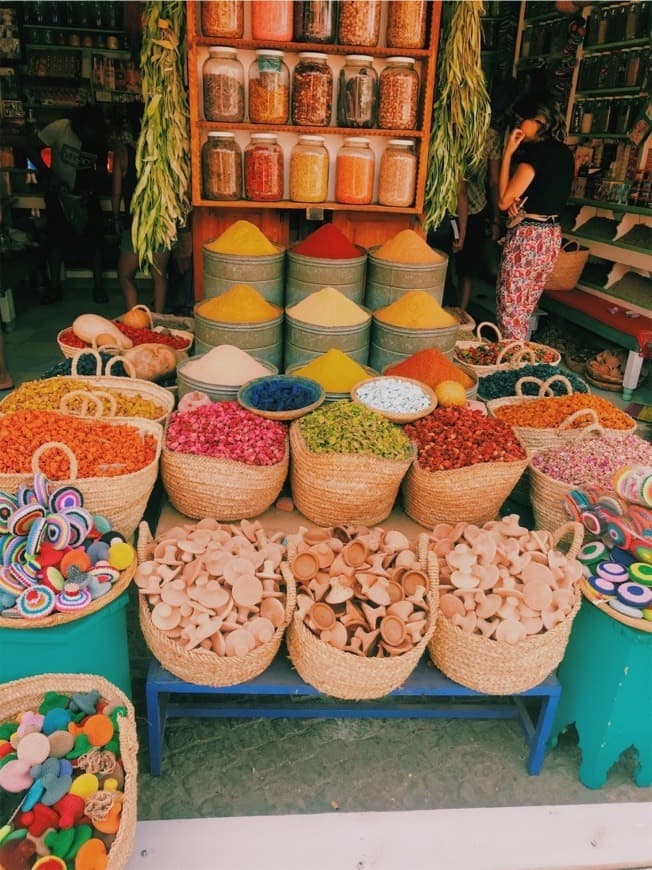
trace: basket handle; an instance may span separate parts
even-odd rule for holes
[[[47,441],[42,444],[34,451],[31,461],[31,467],[34,474],[41,472],[39,461],[42,455],[50,449],[58,449],[66,455],[70,465],[70,480],[73,481],[77,479],[78,473],[78,462],[76,456],[69,446],[62,442],[56,441]]]
[[[514,354],[513,358],[509,361],[514,368],[519,368],[523,363],[533,365],[536,363],[536,357],[533,349],[524,346],[521,350]]]
[[[433,618],[431,624],[432,629],[428,634],[428,642],[434,631],[436,612],[439,608],[439,567],[438,558],[434,552],[429,551],[427,555],[427,574],[430,585],[430,589],[433,599],[433,608],[435,612],[432,614]]]
[[[480,323],[477,327],[476,332],[476,336],[479,341],[483,341],[481,333],[483,327],[488,326],[492,328],[495,333],[497,337],[497,341],[502,341],[502,335],[498,327],[493,323],[489,321],[485,321]]]
[[[584,536],[584,527],[581,523],[570,521],[557,528],[552,534],[553,547],[557,547],[562,538],[572,531],[573,537],[566,556],[570,559],[575,559],[582,545]]]
[[[539,388],[538,395],[539,397],[547,395],[551,395],[551,391],[548,390],[547,385],[543,380],[534,376],[523,376],[516,381],[515,388],[515,394],[520,398],[528,398],[528,396],[524,395],[522,391],[522,388],[525,383],[534,383]]]
[[[134,366],[128,358],[117,355],[113,355],[107,362],[105,369],[105,375],[110,377],[113,367],[113,366],[116,361],[122,363],[126,372],[128,377],[135,378],[136,374]]]
[[[152,313],[148,306],[144,304],[136,304],[129,310],[135,310],[137,309],[145,311],[148,316],[149,320],[149,328],[153,330],[154,324]]]
[[[104,409],[100,398],[95,394],[87,390],[80,389],[78,390],[72,390],[61,396],[59,404],[59,410],[64,411],[70,411],[70,398],[82,398],[82,405],[78,416],[97,418],[103,416]],[[89,405],[92,406],[89,410]]]
[[[523,342],[519,340],[515,340],[507,343],[502,349],[499,353],[496,360],[496,365],[505,362],[504,358],[506,354],[509,350],[523,348]]]
[[[71,363],[71,369],[70,374],[73,376],[81,376],[78,372],[77,365],[81,356],[89,354],[94,357],[96,364],[96,374],[101,376],[102,370],[102,362],[100,354],[96,348],[90,347],[89,348],[81,350],[73,356]]]
[[[148,550],[154,540],[147,522],[144,520],[139,523],[138,529],[137,544],[136,546],[138,562],[143,562],[149,559]]]
[[[597,426],[601,427],[596,411],[592,408],[583,408],[574,412],[561,422],[557,428],[556,433],[560,434],[564,431],[576,420],[582,416],[586,416],[590,418],[590,421],[586,427]]]
[[[104,399],[108,404],[108,416],[112,417],[117,416],[117,400],[115,396],[107,390],[96,390],[91,394],[93,395],[101,400]],[[102,412],[104,412],[104,408],[102,406]]]
[[[573,251],[580,252],[582,249],[582,245],[578,242],[573,240],[567,239],[563,245],[562,243],[560,250],[565,251]]]
[[[553,374],[544,382],[544,386],[549,390],[548,394],[553,395],[552,390],[549,389],[549,385],[554,382],[557,381],[561,382],[565,387],[568,395],[572,395],[574,391],[571,383],[569,379],[565,376],[561,374]]]
[[[296,609],[296,582],[293,574],[289,566],[286,562],[282,562],[280,566],[280,571],[286,585],[286,600],[285,613],[283,622],[277,631],[281,631],[289,625]]]

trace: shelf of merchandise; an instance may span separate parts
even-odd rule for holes
[[[604,201],[572,197],[568,200],[569,204],[578,205],[591,206],[600,209],[608,210],[620,213],[628,213],[652,217],[652,208],[643,208],[631,205],[615,203]]]
[[[583,46],[582,51],[583,55],[614,51],[623,49],[649,46],[649,39],[645,37],[635,39],[590,46]]]

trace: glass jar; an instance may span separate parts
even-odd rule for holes
[[[381,157],[379,171],[378,194],[378,204],[393,207],[408,207],[413,204],[416,186],[417,160],[413,140],[391,139]]]
[[[211,200],[238,200],[242,198],[242,155],[240,147],[235,140],[235,134],[228,132],[216,132],[210,131],[201,151],[202,179],[202,194],[204,199]]]
[[[329,155],[324,143],[324,138],[320,136],[302,135],[292,150],[290,160],[290,200],[300,202],[322,202],[327,200],[329,172]]]
[[[202,69],[204,111],[205,119],[209,121],[240,123],[244,118],[244,73],[242,65],[237,58],[237,49],[226,47],[211,47],[209,51],[209,57],[205,62]]]
[[[337,154],[336,165],[335,198],[338,203],[361,205],[372,203],[373,192],[375,165],[375,157],[370,145],[369,139],[355,137],[345,138]]]
[[[266,41],[280,41],[285,42],[292,41],[293,35],[293,5],[292,0],[251,0],[251,21],[252,39]]]
[[[239,38],[243,37],[244,27],[243,0],[201,0],[201,24],[202,34],[208,37]]]
[[[426,0],[392,0],[388,5],[388,18],[386,36],[387,46],[397,48],[423,48],[426,42],[427,6]]]
[[[338,125],[342,127],[371,128],[375,125],[378,87],[378,77],[372,63],[372,57],[365,55],[346,55],[345,60],[345,65],[339,73],[338,88],[338,103],[337,107]]]
[[[593,115],[594,103],[590,101],[582,104],[583,110],[581,124],[581,133],[591,133],[593,126]]]
[[[339,6],[338,39],[339,44],[347,45],[376,46],[379,38],[381,10],[381,0],[340,0]]]
[[[269,49],[256,50],[256,58],[249,68],[249,85],[248,104],[249,120],[253,123],[280,124],[287,124],[289,111],[289,95],[290,89],[288,68],[283,59],[285,52]]]
[[[245,150],[244,159],[245,195],[248,200],[265,202],[270,201],[277,201],[283,199],[284,183],[284,163],[282,150],[278,143],[276,134],[268,133],[253,133],[250,137],[250,141]]]
[[[298,0],[294,4],[294,39],[298,42],[308,42],[331,43],[335,41],[335,5],[333,0]]]
[[[383,129],[416,129],[419,97],[419,75],[414,66],[414,59],[407,57],[389,57],[387,61],[387,65],[380,75],[379,90],[378,126]]]
[[[641,52],[637,51],[630,51],[625,53],[625,75],[623,83],[623,86],[628,87],[633,87],[637,85],[639,78],[639,73],[641,66]]]
[[[311,52],[304,52],[299,54],[297,64],[294,69],[292,87],[292,120],[294,124],[304,126],[326,126],[330,124],[332,108],[333,90],[333,79],[331,70],[327,62],[327,54]]]

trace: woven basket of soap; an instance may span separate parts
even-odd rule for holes
[[[429,646],[431,660],[450,679],[476,691],[491,695],[512,695],[529,690],[547,678],[563,658],[573,621],[581,605],[580,585],[582,566],[576,558],[582,544],[584,529],[580,523],[566,523],[552,534],[547,531],[530,531],[520,526],[518,515],[514,514],[481,526],[443,523],[434,527],[427,545],[427,559],[439,565],[440,605],[436,628]],[[570,534],[573,539],[566,554],[558,548],[559,542]]]
[[[220,687],[247,682],[262,673],[273,661],[295,607],[295,585],[292,577],[281,573],[281,564],[286,552],[279,533],[269,537],[260,523],[243,520],[240,526],[229,526],[207,518],[194,525],[188,524],[171,528],[154,540],[146,523],[141,523],[138,540],[139,564],[134,578],[139,592],[139,620],[147,645],[159,662],[174,675],[193,684]]]
[[[287,643],[291,661],[304,681],[326,694],[342,699],[359,700],[383,697],[403,684],[417,665],[432,635],[437,609],[437,562],[433,562],[428,573],[418,557],[417,550],[401,532],[374,527],[339,526],[330,529],[304,530],[288,538],[288,566],[283,569],[288,578],[293,576],[297,586],[297,607],[287,633]]]
[[[561,361],[561,354],[554,348],[531,341],[505,340],[495,324],[486,321],[478,324],[475,341],[458,341],[455,346],[454,355],[455,362],[462,363],[479,377],[506,370],[540,362],[558,366]],[[487,341],[482,339],[482,331],[483,327],[491,327],[496,336],[497,341]]]
[[[46,860],[45,855],[57,856],[56,867],[103,867],[109,870],[124,870],[134,844],[137,813],[138,744],[134,709],[130,701],[116,686],[98,675],[54,673],[12,681],[3,685],[0,701],[0,733],[15,746],[18,757],[6,762],[0,770],[0,798],[15,798],[15,810],[0,846],[0,865],[4,867],[29,867]]]

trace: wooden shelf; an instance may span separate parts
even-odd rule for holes
[[[569,134],[569,138],[589,138],[602,139],[625,140],[629,139],[628,133],[582,133],[578,132]]]
[[[316,203],[312,202],[306,203],[284,200],[280,201],[262,202],[250,200],[223,201],[199,199],[193,201],[193,206],[202,206],[214,208],[229,208],[236,209],[251,208],[293,210],[300,210],[305,211],[309,210],[340,211],[373,212],[386,214],[389,210],[387,206],[383,206],[376,203],[365,205],[346,204],[330,201]],[[392,207],[390,212],[410,215],[419,213],[416,207],[402,208]]]
[[[643,95],[645,92],[639,87],[619,87],[617,88],[602,88],[581,90],[577,90],[575,96],[578,97],[594,97],[598,98],[612,96],[630,96]]]
[[[620,204],[597,200],[594,200],[572,197],[567,201],[571,204],[590,206],[602,209],[614,211],[621,213],[630,213],[650,217],[652,217],[652,208],[643,208],[636,206],[625,204]]]
[[[85,52],[123,58],[131,58],[131,52],[125,49],[112,49],[86,46],[52,45],[48,45],[33,43],[25,43],[25,48],[37,51],[45,51],[50,53],[59,52]]]
[[[126,32],[121,29],[111,29],[103,27],[87,27],[63,25],[41,25],[28,23],[24,23],[24,28],[28,28],[40,30],[74,31],[97,33],[123,34]]]
[[[644,259],[650,260],[650,254],[648,250],[620,243],[616,241],[609,241],[594,238],[589,235],[581,234],[581,227],[579,232],[565,232],[564,237],[587,245],[592,255],[606,260],[636,268],[645,268]]]
[[[349,137],[358,137],[379,136],[391,138],[422,139],[424,134],[422,130],[391,130],[375,128],[346,128],[334,126],[307,126],[287,124],[287,125],[243,123],[226,123],[200,120],[197,124],[199,129],[209,131],[223,130],[231,132],[239,131],[248,132],[290,133],[298,135],[339,135]]]
[[[615,50],[645,46],[649,45],[649,39],[646,37],[642,37],[631,40],[621,41],[592,46],[583,46],[582,51],[583,55],[586,55]]]
[[[568,16],[561,15],[555,10],[535,16],[524,18],[523,23],[525,27],[540,23],[552,21],[563,21]]]
[[[249,39],[233,39],[196,36],[193,43],[198,47],[230,46],[248,50],[255,50],[261,47],[282,50],[289,53],[310,52],[316,52],[333,55],[365,54],[374,57],[408,56],[416,60],[428,58],[430,54],[430,49],[411,49],[391,48],[383,46],[356,46],[327,43],[316,43],[282,42],[271,40],[262,41]]]

